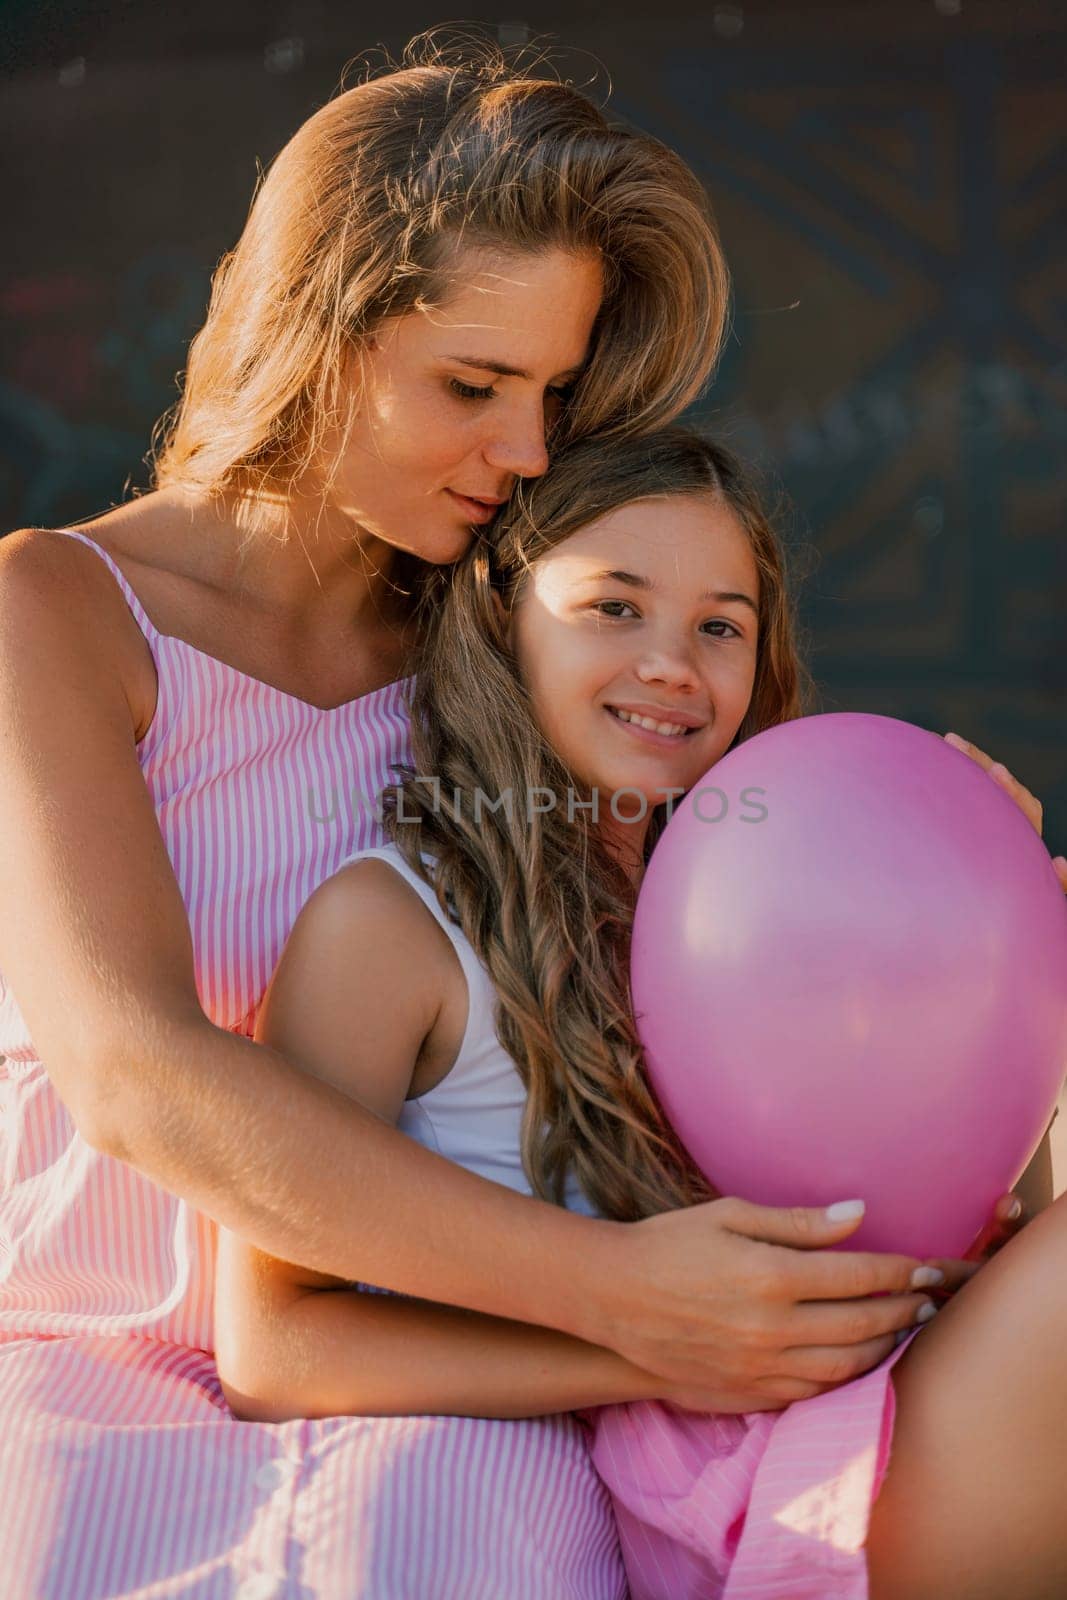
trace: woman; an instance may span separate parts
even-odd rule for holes
[[[456,1593],[521,1593],[486,1576],[523,1568],[528,1593],[615,1595],[620,1575],[608,1508],[569,1420],[510,1427],[504,1441],[491,1424],[367,1433],[352,1418],[249,1428],[232,1420],[214,1372],[210,1310],[215,1223],[314,1269],[569,1331],[680,1381],[713,1370],[725,1396],[746,1405],[768,1367],[767,1351],[737,1344],[731,1320],[739,1288],[760,1299],[759,1257],[704,1211],[623,1226],[570,1215],[449,1167],[252,1035],[265,984],[301,902],[353,849],[378,842],[378,820],[364,803],[408,751],[403,685],[422,567],[455,559],[517,478],[543,472],[552,435],[649,429],[676,414],[707,379],[722,329],[726,276],[700,189],[686,167],[654,141],[615,131],[569,88],[519,77],[494,56],[452,64],[429,55],[335,99],[295,134],[260,190],[238,248],[222,266],[152,493],[90,522],[89,533],[20,531],[0,546],[0,846],[3,1132],[0,1448],[6,1596],[97,1596],[348,1595],[360,1587],[344,1511],[359,1496],[376,1495],[388,1531],[398,1494],[423,1517],[414,1536],[422,1551],[460,1561],[455,1529],[435,1523],[434,1479],[494,1449],[525,1520],[484,1519],[478,1561],[453,1581]],[[766,1214],[766,1236],[811,1247],[839,1236],[815,1215]],[[883,1286],[884,1264],[857,1257],[858,1298]],[[542,1491],[548,1478],[565,1488],[570,1517],[554,1517]],[[798,1256],[795,1297],[804,1299],[809,1256]],[[435,1207],[445,1184],[448,1228]],[[766,1311],[783,1330],[787,1306]]]

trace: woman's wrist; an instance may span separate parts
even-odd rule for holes
[[[626,1248],[631,1236],[631,1224],[567,1213],[568,1221],[577,1224],[558,1244],[558,1295],[554,1295],[550,1306],[532,1314],[544,1322],[544,1309],[551,1309],[551,1325],[602,1348],[618,1350],[613,1333],[625,1319],[624,1307],[629,1279],[630,1256]]]

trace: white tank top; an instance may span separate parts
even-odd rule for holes
[[[499,1041],[495,1024],[496,991],[488,973],[460,926],[445,915],[432,889],[411,868],[393,843],[354,852],[343,864],[373,858],[384,860],[412,886],[451,940],[467,981],[468,1013],[465,1031],[455,1063],[441,1082],[423,1094],[405,1102],[396,1126],[419,1143],[476,1173],[524,1194],[533,1194],[520,1158],[520,1128],[527,1093],[514,1062]],[[564,1197],[567,1209],[594,1216],[599,1215],[570,1172]]]

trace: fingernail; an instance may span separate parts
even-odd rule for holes
[[[937,1307],[931,1302],[926,1302],[919,1310],[916,1315],[915,1321],[919,1324],[924,1324],[933,1318],[937,1313]]]
[[[865,1209],[865,1202],[861,1200],[849,1200],[835,1203],[826,1208],[825,1215],[829,1222],[836,1223],[853,1220],[863,1216]]]
[[[965,743],[960,736],[954,732],[949,732],[945,734],[945,740],[957,744]]]
[[[999,778],[1009,778],[1010,780],[1011,775],[1008,770],[1003,764],[997,763],[992,766],[989,770],[990,775]]]
[[[931,1266],[921,1266],[913,1271],[910,1281],[911,1287],[916,1289],[933,1287],[944,1283],[945,1275],[942,1270]]]
[[[1016,1220],[1021,1216],[1023,1208],[1022,1203],[1017,1197],[1012,1203],[1007,1214],[1011,1220]]]

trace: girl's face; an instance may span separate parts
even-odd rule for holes
[[[332,492],[333,502],[372,536],[433,563],[453,563],[470,544],[472,527],[488,522],[519,476],[536,477],[547,469],[546,432],[584,365],[604,286],[599,259],[552,249],[536,255],[494,257],[483,251],[467,251],[455,268],[456,289],[442,306],[414,311],[383,324],[362,354],[362,391],[355,421]],[[359,386],[360,362],[353,357],[352,382]]]
[[[539,726],[580,787],[598,791],[600,828],[611,833],[618,820],[633,844],[644,840],[642,814],[687,790],[730,748],[752,696],[757,658],[758,572],[748,539],[726,501],[709,493],[634,501],[590,523],[537,560],[521,588],[512,613],[511,644]]]

